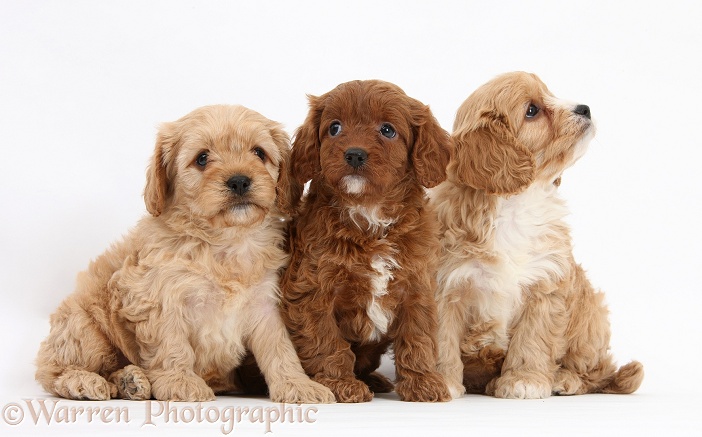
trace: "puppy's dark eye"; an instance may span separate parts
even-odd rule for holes
[[[532,104],[530,104],[527,110],[526,115],[527,118],[532,118],[536,116],[540,110],[536,105]]]
[[[200,167],[205,167],[208,161],[208,153],[206,152],[201,152],[197,157],[195,161],[196,165]]]
[[[341,123],[337,121],[333,121],[329,128],[329,132],[330,136],[337,136],[341,131],[342,130]]]
[[[265,161],[266,157],[266,154],[264,150],[260,147],[256,147],[253,149],[253,153],[261,159],[261,161]]]
[[[396,136],[396,132],[394,128],[391,124],[387,123],[384,123],[380,128],[380,133],[387,138],[391,139],[395,137]]]

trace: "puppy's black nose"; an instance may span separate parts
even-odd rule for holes
[[[242,175],[235,175],[230,178],[226,183],[227,187],[234,193],[240,195],[244,195],[249,189],[251,185],[251,180],[249,177]]]
[[[583,116],[589,119],[591,119],[591,114],[589,106],[585,105],[577,105],[574,110],[575,113],[579,115]]]
[[[345,159],[348,164],[354,168],[357,168],[364,164],[368,157],[367,152],[361,149],[357,148],[348,149],[345,153]]]

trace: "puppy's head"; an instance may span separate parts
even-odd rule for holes
[[[277,191],[287,192],[287,163],[289,159],[289,138],[279,124],[264,117],[256,112],[240,106],[217,105],[199,108],[175,122],[164,123],[159,130],[153,158],[147,173],[147,180],[144,196],[147,210],[154,216],[176,211],[199,223],[204,221],[217,228],[258,223],[275,207],[285,201],[285,195],[277,196]]]
[[[358,200],[365,198],[379,198],[402,181],[412,181],[427,187],[433,187],[445,179],[445,169],[450,157],[451,145],[449,136],[440,126],[426,105],[408,96],[397,86],[383,81],[369,80],[348,82],[319,97],[309,96],[310,110],[304,123],[296,132],[291,160],[292,174],[299,187],[310,179],[320,178],[323,183],[343,198]]]
[[[588,106],[566,102],[555,97],[536,75],[520,72],[514,72],[499,76],[477,89],[459,108],[454,125],[453,137],[456,149],[455,157],[449,165],[448,171],[450,180],[484,190],[493,194],[509,195],[519,193],[534,182],[557,183],[561,173],[583,155],[589,142],[594,135],[595,130]]]

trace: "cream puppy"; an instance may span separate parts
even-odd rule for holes
[[[198,109],[175,122],[161,125],[143,196],[150,215],[142,219],[130,233],[90,264],[89,269],[79,275],[76,291],[65,299],[51,319],[51,331],[38,352],[36,378],[47,391],[66,398],[101,400],[112,398],[200,401],[213,400],[215,394],[241,389],[235,370],[248,350],[254,355],[268,385],[273,402],[300,403],[334,402],[333,393],[306,377],[279,314],[279,272],[287,265],[288,257],[284,251],[284,223],[279,212],[288,179],[289,139],[278,124],[242,106],[211,106]]]
[[[595,131],[588,106],[565,102],[555,97],[535,75],[518,72],[500,76],[477,89],[458,109],[453,136],[457,152],[449,165],[447,181],[435,188],[430,195],[440,221],[443,247],[438,270],[439,352],[439,369],[446,379],[453,397],[460,396],[465,390],[508,398],[543,398],[552,394],[613,393],[631,393],[639,387],[643,377],[643,366],[635,361],[619,369],[613,364],[609,349],[610,329],[602,294],[592,288],[583,270],[573,259],[569,229],[564,219],[568,211],[558,192],[561,174],[582,156]]]

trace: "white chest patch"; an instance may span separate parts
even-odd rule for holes
[[[527,286],[550,277],[562,275],[562,261],[568,254],[567,235],[562,234],[563,220],[568,212],[564,202],[556,195],[555,187],[549,185],[546,189],[536,186],[519,195],[504,199],[498,205],[498,213],[494,221],[495,233],[493,250],[499,260],[499,267],[504,275],[509,275],[514,278],[520,286]]]
[[[559,277],[564,274],[565,262],[569,253],[568,235],[563,232],[563,219],[567,212],[564,202],[555,194],[555,187],[530,187],[525,193],[499,200],[492,221],[492,246],[486,247],[488,256],[444,262],[440,274],[443,286],[451,288],[467,281],[473,285],[474,292],[471,296],[471,323],[478,323],[486,321],[496,322],[494,343],[502,347],[507,347],[507,332],[514,316],[520,312],[523,291],[527,287],[542,280]]]
[[[392,320],[392,314],[383,308],[380,303],[381,298],[388,293],[387,287],[389,283],[393,278],[392,270],[401,268],[391,256],[387,258],[375,255],[371,262],[371,266],[375,272],[371,276],[371,300],[366,310],[367,314],[374,326],[373,330],[368,339],[375,342],[385,335]]]
[[[386,230],[390,226],[395,223],[396,219],[392,218],[387,218],[380,216],[380,207],[349,206],[348,211],[349,217],[358,228],[374,232],[380,229]],[[364,219],[367,222],[367,226],[362,226],[359,220]]]

